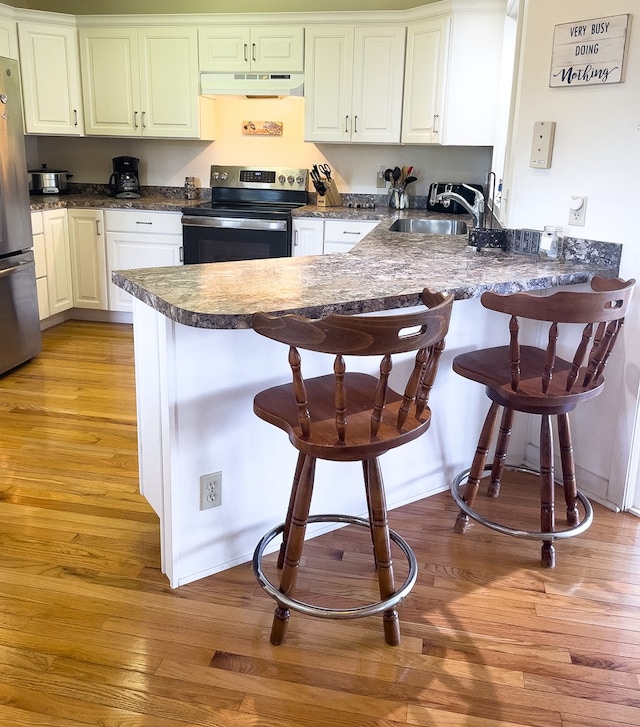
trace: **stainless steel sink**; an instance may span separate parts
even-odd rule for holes
[[[441,235],[458,235],[467,233],[467,226],[466,222],[459,220],[424,218],[403,218],[395,221],[389,229],[395,232],[415,233]]]

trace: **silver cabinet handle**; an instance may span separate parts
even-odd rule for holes
[[[141,114],[142,126],[143,129],[146,128],[145,121],[145,116],[146,112],[144,110]]]
[[[354,133],[358,133],[357,123],[358,117],[356,114],[354,117]]]
[[[100,219],[96,219],[96,234],[97,236],[101,236],[101,227],[100,223],[101,221]]]
[[[74,112],[74,126],[78,127],[78,114],[77,109],[74,109],[73,114]]]
[[[252,45],[252,59],[255,63],[256,59],[256,45],[254,42]]]
[[[248,62],[248,44],[245,43],[243,46],[244,54],[244,61],[247,62]]]
[[[347,114],[345,117],[345,133],[348,133],[349,131],[349,117]]]
[[[149,226],[153,224],[151,221],[140,221],[136,220],[135,224],[138,225],[149,225]]]
[[[356,235],[358,236],[362,234],[360,231],[355,231],[345,230],[344,229],[343,234],[348,235]]]
[[[433,134],[437,134],[439,133],[437,127],[437,120],[439,119],[439,115],[438,114],[434,114],[433,121]]]
[[[184,262],[184,248],[181,246],[180,245],[179,252],[179,258],[180,262]]]
[[[138,112],[136,111],[134,111],[134,128],[139,128],[137,118]]]
[[[296,230],[294,234],[294,240],[293,244],[295,248],[296,247],[298,246],[298,230]]]

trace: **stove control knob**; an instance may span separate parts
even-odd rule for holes
[[[216,171],[212,173],[212,178],[217,180],[220,177],[219,172]]]
[[[220,175],[220,179],[225,182],[228,178],[228,176],[227,172],[223,171]]]
[[[304,178],[302,175],[298,175],[295,180],[298,185],[302,186],[304,183]]]
[[[278,178],[278,182],[283,186],[286,180],[285,176],[281,174]]]
[[[287,180],[291,186],[293,184],[295,180],[293,176],[288,176]]]

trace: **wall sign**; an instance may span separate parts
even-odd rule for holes
[[[254,121],[249,120],[245,121],[242,121],[242,135],[281,136],[283,133],[283,123],[280,121]]]
[[[620,83],[623,79],[623,67],[627,34],[630,16],[626,14],[574,22],[555,26],[549,87],[570,87],[590,85]]]

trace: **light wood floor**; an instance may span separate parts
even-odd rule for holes
[[[500,536],[476,525],[464,537],[451,533],[456,511],[448,493],[391,512],[392,525],[407,537],[419,559],[418,583],[400,610],[403,639],[401,647],[385,647],[379,617],[347,622],[324,621],[293,613],[286,644],[273,648],[268,641],[273,603],[255,583],[248,564],[173,591],[159,570],[159,525],[153,512],[137,491],[136,437],[131,330],[127,326],[70,322],[45,331],[45,351],[33,362],[0,379],[0,725],[15,727],[182,727],[195,724],[217,727],[390,727],[409,724],[436,727],[586,727],[640,725],[640,519],[595,507],[595,525],[584,535],[559,544],[556,570],[540,569],[537,544]],[[369,540],[363,529],[349,528],[309,541],[300,584],[314,599],[327,590],[347,604],[373,593]],[[504,507],[519,515],[528,496],[504,494]]]

